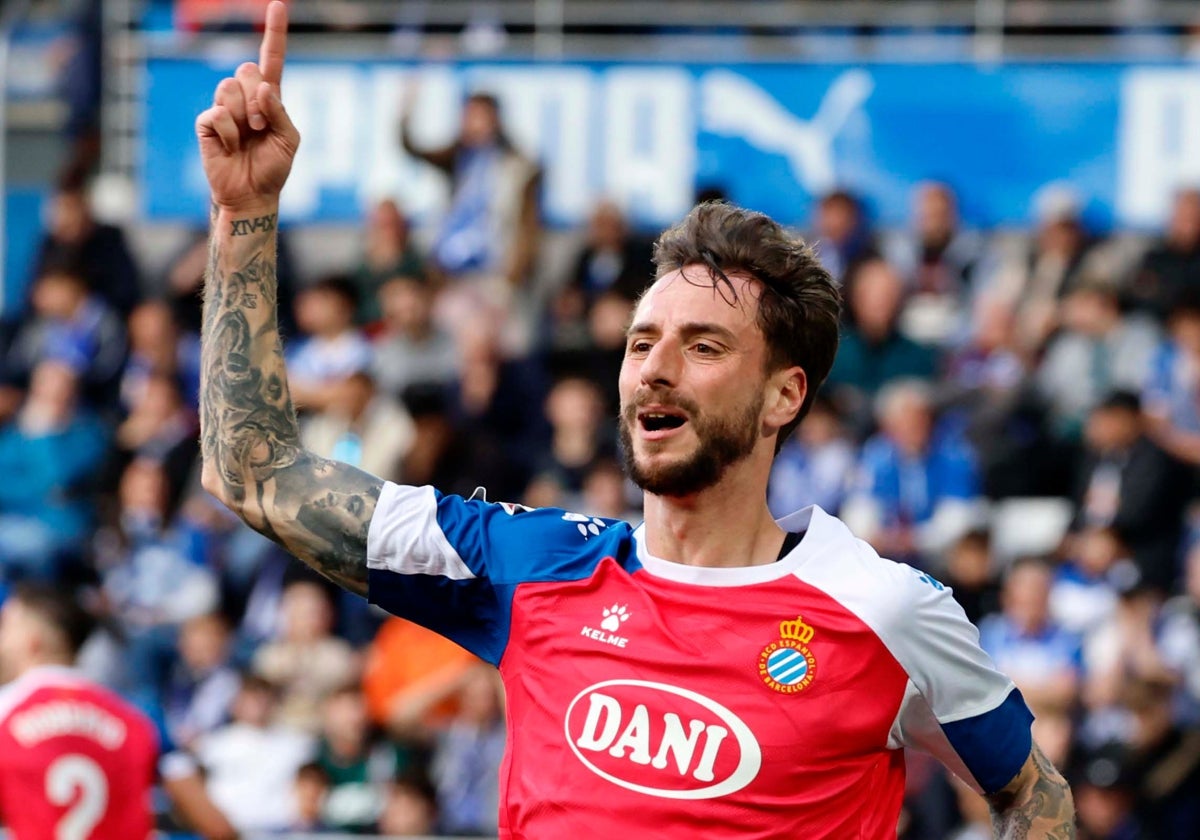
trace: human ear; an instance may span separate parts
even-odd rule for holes
[[[807,377],[802,367],[794,366],[780,371],[771,377],[772,385],[765,410],[764,421],[775,428],[782,428],[794,420],[803,406],[808,390]]]

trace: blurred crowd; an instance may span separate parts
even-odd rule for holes
[[[768,502],[779,516],[813,502],[842,517],[886,556],[913,564],[952,588],[998,666],[1012,676],[1037,714],[1036,739],[1073,782],[1083,838],[1193,838],[1200,823],[1200,517],[1192,504],[1200,462],[1200,190],[1179,190],[1164,230],[1146,240],[1088,230],[1079,196],[1060,184],[1033,198],[1036,227],[1015,233],[971,230],[961,222],[952,186],[931,182],[916,187],[907,229],[873,230],[866,197],[836,191],[821,198],[804,234],[843,284],[846,306],[841,352],[816,407],[778,456]],[[244,831],[324,830],[401,836],[495,834],[504,702],[495,672],[449,642],[333,588],[232,517],[198,487],[199,333],[206,233],[200,230],[160,276],[144,276],[122,229],[95,220],[85,177],[75,168],[54,194],[24,311],[7,313],[0,355],[0,582],[40,579],[73,589],[105,622],[86,648],[80,667],[151,711],[167,742],[198,757],[215,803]],[[651,239],[631,229],[615,203],[597,203],[570,264],[531,295],[544,247],[538,211],[540,168],[506,140],[496,100],[480,93],[464,103],[459,137],[444,149],[404,147],[446,176],[451,198],[442,219],[413,231],[400,200],[379,200],[365,216],[358,262],[303,283],[288,243],[304,231],[282,228],[279,246],[280,315],[291,387],[307,447],[388,479],[468,495],[485,486],[490,498],[638,522],[641,498],[622,472],[616,432],[616,382],[632,305],[652,277]],[[991,837],[984,803],[925,757],[913,754],[901,836],[910,840]]]

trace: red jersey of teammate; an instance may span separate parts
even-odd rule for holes
[[[16,840],[135,840],[148,837],[152,828],[149,793],[154,778],[158,748],[156,730],[144,715],[112,693],[85,680],[73,669],[62,667],[37,667],[0,689],[0,816]]]

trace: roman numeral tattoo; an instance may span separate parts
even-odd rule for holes
[[[271,214],[249,219],[235,219],[231,221],[231,236],[245,236],[257,233],[267,233],[275,231],[277,214]]]
[[[275,213],[250,219],[214,220],[207,273],[202,334],[201,436],[205,486],[250,525],[335,582],[364,595],[367,578],[366,551],[368,527],[384,482],[354,467],[320,457],[302,448],[296,416],[289,394],[276,315],[277,298]]]

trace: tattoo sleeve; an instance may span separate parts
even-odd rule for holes
[[[301,447],[297,420],[289,394],[276,315],[276,212],[236,215],[214,209],[207,274],[202,333],[201,434],[204,486],[253,527],[338,584],[364,595],[367,589],[366,547],[368,527],[383,484],[381,480],[352,466],[318,457]]]
[[[1067,782],[1035,744],[1025,765],[1012,783],[1001,791],[987,797],[992,813],[992,821],[995,837],[1001,840],[1073,840],[1076,835],[1073,800]]]

